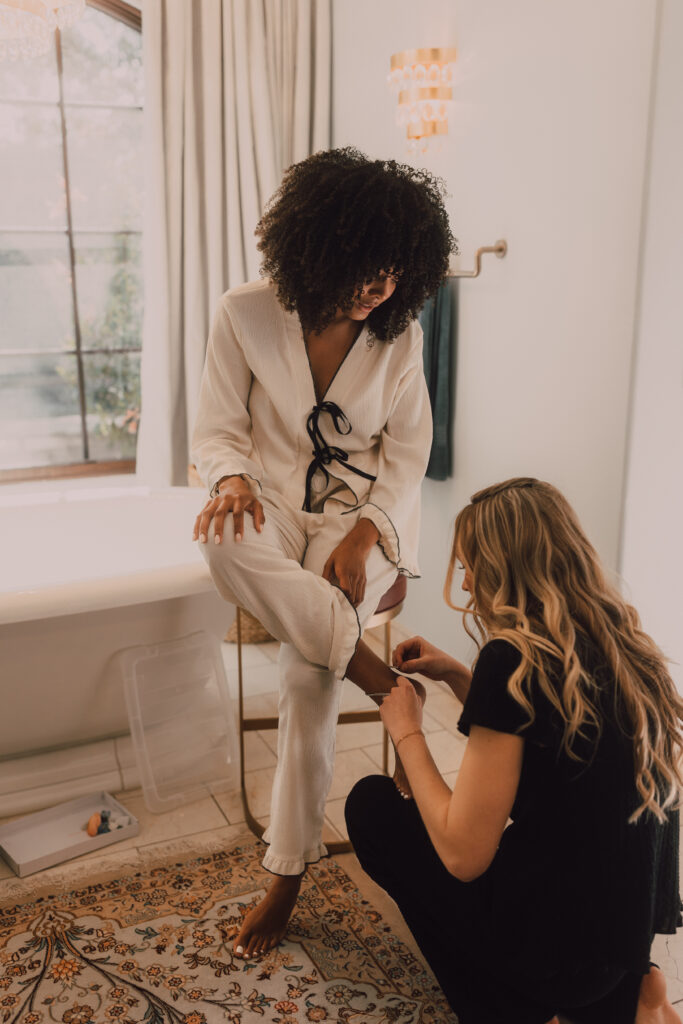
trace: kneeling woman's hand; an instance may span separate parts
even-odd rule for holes
[[[392,656],[393,667],[399,671],[408,674],[419,673],[431,679],[443,681],[449,686],[456,697],[462,702],[466,700],[471,680],[471,672],[467,666],[430,643],[420,636],[415,636],[397,645]]]
[[[251,514],[257,531],[261,532],[265,519],[262,504],[252,493],[247,483],[238,475],[226,479],[220,483],[218,496],[209,499],[195,521],[193,535],[194,540],[200,539],[202,543],[206,543],[211,522],[214,521],[214,537],[217,544],[221,542],[224,530],[225,515],[232,514],[234,537],[237,542],[241,541],[244,531],[244,512]]]
[[[406,678],[399,676],[396,684],[383,699],[379,709],[381,718],[394,743],[398,742],[409,733],[420,730],[423,716],[422,703],[414,687]]]
[[[416,636],[399,643],[392,653],[392,666],[400,672],[413,673],[419,673],[433,680],[442,680],[455,660],[420,636]]]

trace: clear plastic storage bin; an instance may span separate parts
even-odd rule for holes
[[[163,812],[208,795],[209,785],[226,791],[239,787],[239,750],[233,710],[219,644],[214,635],[201,631],[172,641],[153,645],[132,647],[119,652],[118,657],[123,678],[132,738],[147,806],[152,812]]]

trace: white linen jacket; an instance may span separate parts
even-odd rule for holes
[[[199,473],[211,490],[223,476],[245,474],[259,490],[278,492],[292,507],[309,511],[342,514],[357,510],[377,526],[384,555],[405,575],[418,575],[417,557],[421,484],[428,462],[432,433],[432,418],[422,361],[422,329],[416,320],[391,343],[376,341],[365,326],[338,370],[321,401],[317,399],[300,320],[296,313],[287,313],[277,301],[274,285],[267,278],[232,289],[221,297],[209,338],[191,453]]]

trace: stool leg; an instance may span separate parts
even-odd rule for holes
[[[385,777],[389,774],[388,762],[389,744],[388,734],[387,730],[383,727],[382,738],[382,767]],[[391,665],[391,619],[385,623],[384,640],[384,649],[385,663]]]
[[[240,749],[240,794],[246,822],[253,834],[261,838],[265,830],[264,826],[254,817],[249,806],[246,789],[245,778],[245,746],[243,676],[242,651],[242,629],[241,610],[238,605],[236,609],[237,643],[238,684],[239,745]]]
[[[241,631],[241,610],[236,606],[237,655],[238,683],[238,709],[239,731],[240,763],[240,784],[242,793],[245,793],[245,766],[244,733],[244,713],[243,690],[242,642]]]

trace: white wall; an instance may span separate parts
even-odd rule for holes
[[[651,156],[646,203],[646,228],[643,239],[641,294],[638,327],[625,510],[622,571],[631,599],[640,612],[646,630],[652,633],[666,654],[673,660],[672,674],[683,694],[683,188],[681,181],[683,158],[683,6],[679,0],[664,0],[653,107]]]
[[[486,256],[481,278],[461,282],[456,399],[454,478],[444,483],[425,481],[421,551],[422,580],[411,582],[405,622],[458,654],[469,650],[456,614],[446,608],[440,597],[453,518],[475,489],[513,475],[528,474],[551,480],[568,496],[609,568],[616,568],[618,555],[650,84],[656,5],[642,0],[470,0],[334,0],[334,145],[354,144],[372,156],[407,159],[386,80],[391,53],[416,46],[455,45],[458,49],[455,113],[444,152],[423,162],[445,178],[450,192],[449,213],[462,250],[459,265],[467,270],[477,247],[505,237],[510,252],[504,260]]]

